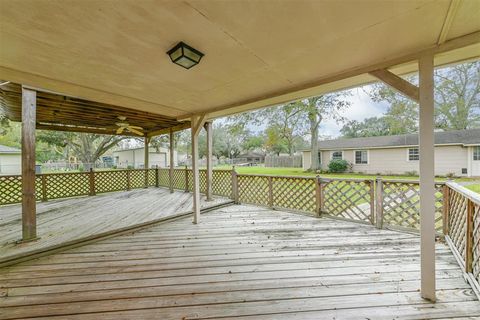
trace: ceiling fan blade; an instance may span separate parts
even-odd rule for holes
[[[129,128],[138,129],[139,130],[143,130],[143,128],[138,126],[129,126]]]
[[[124,128],[125,127],[121,127],[116,130],[116,134],[121,134],[123,132]]]
[[[127,127],[127,129],[131,132],[140,136],[141,136],[145,135],[140,131],[137,130],[130,127]]]

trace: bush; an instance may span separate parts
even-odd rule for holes
[[[407,171],[405,172],[405,176],[418,176],[418,175],[417,171],[413,170],[414,171]]]
[[[446,177],[447,178],[452,179],[456,177],[456,176],[454,172],[450,172],[445,175]]]
[[[340,173],[344,172],[348,169],[349,165],[347,161],[346,160],[342,160],[338,159],[336,160],[332,160],[328,165],[329,171],[333,173]]]

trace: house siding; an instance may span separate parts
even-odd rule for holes
[[[21,154],[0,154],[0,175],[16,175],[21,173]]]
[[[352,171],[357,172],[362,172],[368,174],[403,174],[414,171],[419,172],[419,161],[408,161],[407,154],[409,147],[399,147],[397,148],[383,148],[365,149],[359,148],[358,150],[368,150],[368,164],[354,164],[354,153],[356,150],[343,150],[343,155],[343,159],[353,164]],[[468,168],[468,148],[460,146],[435,146],[435,175],[444,175],[452,173],[458,176],[466,176],[466,174],[462,174],[462,168]],[[322,163],[321,168],[325,170],[328,169],[328,164],[331,160],[331,155],[332,151],[342,151],[342,150],[321,150],[322,154]],[[310,168],[310,151],[304,151],[304,169]]]

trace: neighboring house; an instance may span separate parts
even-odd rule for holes
[[[21,150],[16,148],[8,147],[0,144],[0,175],[16,175],[21,173]]]
[[[119,168],[124,168],[131,167],[136,169],[140,168],[144,168],[144,147],[134,148],[115,151],[113,153],[113,160],[115,165]],[[149,148],[149,167],[152,168],[158,165],[158,167],[168,167],[170,164],[170,154],[169,149],[165,148],[160,148],[158,153],[155,148]],[[178,162],[177,157],[177,153],[175,150],[174,155],[174,166],[177,166]]]
[[[255,152],[249,152],[238,155],[236,158],[239,159],[244,159],[247,161],[245,162],[254,163],[264,163],[265,161],[265,155],[261,153]]]
[[[373,174],[403,174],[414,171],[418,173],[419,165],[418,134],[412,134],[405,135],[386,136],[318,141],[321,169],[327,169],[329,162],[333,159],[344,159],[352,164],[352,171]],[[442,132],[435,132],[435,175],[441,175],[453,174],[457,176],[480,177],[480,129],[473,129]],[[311,150],[304,150],[303,155],[303,167],[306,171],[311,165]]]

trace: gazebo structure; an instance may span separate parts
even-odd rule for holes
[[[116,134],[118,117],[125,117],[129,125],[141,127],[146,144],[151,136],[188,128],[192,129],[193,204],[193,222],[198,223],[200,218],[199,197],[198,136],[202,127],[207,128],[211,155],[211,119],[366,84],[380,80],[419,103],[420,125],[421,296],[435,302],[435,197],[433,137],[434,127],[434,107],[433,74],[435,67],[478,58],[480,54],[480,2],[476,1],[279,1],[132,1],[22,1],[2,1],[0,5],[0,77],[3,81],[1,102],[9,119],[22,122],[23,240],[35,239],[35,159],[34,154],[35,128]],[[173,63],[167,52],[181,41],[204,54],[198,65],[185,69]],[[409,83],[399,76],[419,72],[419,86]],[[211,165],[206,179],[211,190]]]

